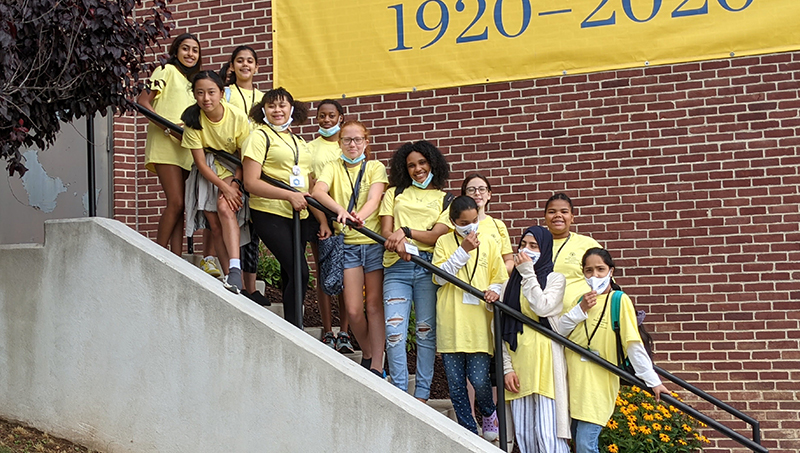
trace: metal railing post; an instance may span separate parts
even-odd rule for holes
[[[503,355],[502,320],[502,312],[496,304],[493,308],[494,317],[493,321],[494,325],[495,356],[495,365],[497,396],[496,411],[499,423],[499,438],[500,448],[504,451],[508,451],[507,428],[508,423],[506,419],[505,400],[504,377]]]
[[[293,221],[294,229],[293,233],[294,263],[293,269],[295,282],[294,289],[294,297],[295,303],[294,312],[296,319],[296,326],[302,330],[303,328],[303,304],[304,298],[303,296],[304,290],[303,286],[308,282],[302,282],[302,269],[301,265],[303,250],[302,251],[301,227],[300,212],[295,210],[293,213]]]

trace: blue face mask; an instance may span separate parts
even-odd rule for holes
[[[426,189],[432,180],[434,175],[430,171],[427,177],[424,182],[420,183],[415,180],[412,179],[412,184],[417,187],[421,189]]]
[[[320,126],[318,132],[322,136],[327,138],[332,136],[339,132],[340,128],[340,124],[336,124],[336,125],[330,128],[326,129]]]
[[[364,160],[366,156],[363,152],[361,155],[354,159],[351,159],[344,154],[341,155],[341,159],[345,162],[351,164],[357,164]]]

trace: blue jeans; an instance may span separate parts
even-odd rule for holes
[[[598,439],[603,427],[599,425],[579,420],[573,419],[571,426],[572,436],[575,442],[576,453],[599,453]]]
[[[406,347],[409,319],[413,300],[415,313],[417,352],[415,398],[429,399],[436,349],[435,325],[436,321],[436,294],[438,287],[432,282],[432,273],[411,262],[400,260],[384,270],[384,310],[386,322],[386,338],[387,344],[386,353],[391,378],[394,385],[404,391],[408,391],[408,371]],[[421,251],[420,257],[430,262],[433,254]]]
[[[459,424],[477,434],[477,425],[473,417],[467,389],[467,377],[475,389],[475,401],[476,409],[485,417],[491,416],[495,409],[490,373],[491,356],[486,353],[443,353],[442,357],[448,384],[450,396]]]

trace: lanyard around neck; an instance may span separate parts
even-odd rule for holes
[[[245,108],[245,112],[249,118],[250,112],[250,110],[254,104],[255,96],[255,89],[252,90],[251,102],[250,106],[248,106],[245,98],[243,93],[240,88],[237,84],[234,84],[236,87],[242,99]]]
[[[560,253],[566,244],[567,244],[571,237],[571,233],[569,233],[568,236],[564,242],[559,248],[553,259],[553,263],[555,264],[558,257]]]
[[[479,259],[479,245],[476,249],[476,254],[475,261],[471,275],[469,274],[468,273],[469,279],[468,283],[471,285],[473,279],[476,272],[477,266]],[[454,231],[453,233],[458,247],[459,246],[460,246],[459,238],[458,234]]]
[[[601,315],[596,324],[592,332],[591,336],[589,335],[587,326],[588,320],[584,321],[584,328],[586,333],[587,339],[587,349],[591,349],[590,348],[591,341],[597,332],[598,328],[602,321],[606,311],[608,301],[611,295],[611,291],[606,296],[606,297]]]
[[[293,134],[290,131],[290,135],[294,144],[293,157],[294,155],[294,166],[298,165],[299,159],[299,147]],[[280,140],[283,141],[291,150],[291,145],[279,134],[281,133],[276,132],[273,130]]]

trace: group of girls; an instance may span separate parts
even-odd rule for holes
[[[417,352],[415,397],[423,402],[429,399],[435,354],[441,353],[453,405],[460,425],[478,433],[471,406],[468,381],[474,389],[475,409],[482,414],[484,437],[493,441],[498,435],[496,408],[489,374],[495,334],[503,337],[503,381],[512,410],[516,438],[523,452],[569,452],[567,441],[573,437],[578,453],[598,452],[598,435],[612,413],[620,381],[615,376],[510,317],[503,317],[502,332],[492,332],[492,302],[501,301],[602,357],[616,364],[616,338],[610,324],[609,294],[620,289],[613,283],[614,263],[610,254],[589,237],[570,232],[574,207],[568,196],[556,193],[545,205],[544,224],[526,229],[514,255],[506,225],[485,213],[493,192],[486,176],[471,174],[461,184],[461,195],[454,198],[445,192],[450,172],[443,153],[427,140],[404,144],[392,155],[389,173],[383,163],[370,158],[370,132],[360,121],[345,121],[342,107],[333,99],[318,103],[317,116],[320,137],[308,144],[290,128],[307,120],[307,108],[282,87],[261,93],[251,83],[257,68],[256,52],[247,47],[236,48],[230,60],[233,76],[227,86],[215,72],[199,71],[200,45],[193,35],[180,35],[170,47],[170,63],[153,73],[153,89],[141,95],[140,102],[171,120],[186,125],[182,141],[151,123],[148,132],[146,166],[158,175],[168,201],[159,225],[157,242],[180,254],[185,206],[193,205],[198,226],[209,226],[230,287],[237,291],[248,285],[242,278],[239,246],[258,236],[282,265],[285,288],[283,296],[286,320],[300,326],[294,307],[293,213],[300,213],[302,247],[335,234],[344,235],[344,288],[341,311],[363,352],[362,366],[383,377],[384,352],[392,383],[404,391],[408,388],[407,342],[409,324],[413,318]],[[639,376],[658,394],[665,391],[642,344],[631,300],[623,294],[620,318],[625,350]],[[329,298],[320,297],[326,344],[341,350],[353,350],[344,324],[338,337],[332,334]],[[432,265],[482,291],[481,299],[430,271]],[[333,224],[305,201],[309,194],[337,215]],[[380,232],[386,239],[382,246],[356,231],[361,227]],[[296,190],[279,188],[262,180],[262,174],[286,183]],[[309,269],[303,255],[300,287],[305,292]],[[236,167],[219,153],[239,154],[243,167]],[[184,196],[185,180],[190,169],[197,184]]]

